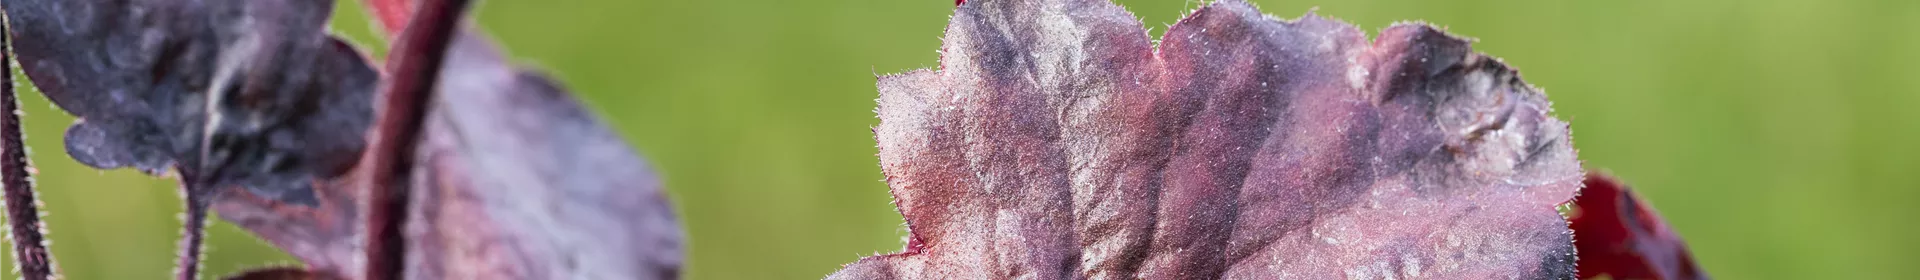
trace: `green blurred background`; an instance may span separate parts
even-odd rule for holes
[[[1400,20],[1426,20],[1479,40],[1475,47],[1522,69],[1528,82],[1547,89],[1561,118],[1572,121],[1579,150],[1590,168],[1609,170],[1634,184],[1688,240],[1701,265],[1721,279],[1891,279],[1911,276],[1919,252],[1920,142],[1920,28],[1920,1],[1709,0],[1705,1],[1265,1],[1256,1],[1265,12],[1292,19],[1313,8],[1373,31]],[[660,167],[692,239],[688,276],[693,279],[816,279],[859,257],[900,249],[904,230],[881,180],[872,135],[875,75],[933,66],[951,0],[726,1],[493,1],[482,3],[478,20],[523,63],[551,71]],[[179,201],[171,181],[147,178],[127,170],[93,171],[76,164],[61,152],[60,134],[72,120],[36,94],[24,93],[35,163],[57,257],[69,279],[155,279],[168,275],[178,229]],[[286,256],[225,223],[212,228],[208,270],[216,276],[259,265],[292,263]],[[1120,0],[1157,33],[1201,2],[1170,0]],[[335,30],[378,52],[367,20],[355,1],[341,1]]]

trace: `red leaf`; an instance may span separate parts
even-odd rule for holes
[[[417,0],[362,0],[363,4],[374,17],[377,21],[381,28],[389,38],[396,37],[405,29],[407,24],[412,17]]]
[[[1584,181],[1585,185],[1576,201],[1578,210],[1571,220],[1576,234],[1575,243],[1579,253],[1579,276],[1584,279],[1606,275],[1614,279],[1707,279],[1707,275],[1693,261],[1685,244],[1678,235],[1671,230],[1649,204],[1645,204],[1626,186],[1612,177],[1599,173],[1590,173]]]
[[[1304,278],[1570,278],[1574,273],[1572,244],[1566,222],[1553,208],[1571,198],[1582,176],[1565,123],[1551,117],[1546,97],[1497,60],[1471,52],[1467,41],[1421,24],[1396,24],[1371,43],[1354,26],[1310,14],[1294,22],[1276,21],[1241,1],[1218,1],[1172,25],[1156,50],[1137,20],[1121,8],[1102,0],[979,0],[962,3],[948,27],[940,69],[880,77],[878,138],[882,168],[911,233],[905,252],[862,259],[829,278],[840,279]]]
[[[345,278],[295,267],[279,267],[277,268],[257,269],[243,272],[228,276],[222,279],[231,280],[341,280]]]

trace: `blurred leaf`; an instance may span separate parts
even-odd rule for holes
[[[1277,21],[1239,0],[1210,3],[1169,28],[1157,51],[1133,16],[1105,0],[977,1],[965,1],[951,19],[939,71],[921,70],[879,78],[881,123],[876,129],[883,169],[911,233],[905,252],[862,259],[830,277],[836,279],[1165,278],[1571,278],[1575,271],[1567,222],[1553,208],[1572,197],[1582,175],[1565,123],[1551,117],[1546,98],[1496,59],[1471,52],[1467,41],[1422,24],[1396,24],[1371,43],[1354,26],[1310,14],[1296,21]]]
[[[1686,245],[1649,204],[1645,203],[1625,185],[1612,177],[1601,173],[1592,173],[1587,176],[1576,203],[1578,212],[1570,219],[1576,235],[1575,244],[1579,254],[1578,264],[1580,278],[1593,278],[1604,275],[1614,279],[1707,279],[1707,275],[1694,262]]]
[[[346,279],[339,277],[295,267],[278,267],[274,268],[259,269],[247,271],[228,276],[222,279],[231,280],[331,280]]]

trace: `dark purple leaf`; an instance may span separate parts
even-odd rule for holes
[[[1279,21],[1240,1],[1216,1],[1170,27],[1156,48],[1133,15],[1104,0],[966,0],[950,20],[940,68],[881,77],[877,137],[883,171],[911,233],[905,252],[862,259],[828,278],[840,279],[940,279],[1219,278],[1242,279],[1431,278],[1448,279],[1573,278],[1573,246],[1566,221],[1554,208],[1572,197],[1583,176],[1565,123],[1551,117],[1547,98],[1497,59],[1472,52],[1467,41],[1423,24],[1399,24],[1386,29],[1372,42],[1349,24],[1309,14],[1296,21]]]
[[[1576,245],[1580,257],[1578,261],[1580,279],[1594,278],[1604,275],[1613,279],[1708,279],[1706,273],[1695,264],[1684,242],[1679,235],[1671,230],[1650,204],[1646,204],[1625,185],[1611,176],[1599,173],[1591,173],[1587,177],[1576,203],[1578,207],[1571,221],[1576,234]]]
[[[13,45],[25,72],[52,102],[82,119],[66,132],[67,151],[76,161],[100,169],[131,167],[155,174],[177,169],[186,197],[187,218],[175,278],[196,280],[206,211],[213,195],[233,186],[291,204],[314,204],[311,182],[348,171],[364,143],[362,133],[369,119],[368,95],[379,77],[354,50],[322,31],[332,8],[331,1],[277,0],[173,1],[151,0],[125,1],[68,1],[16,0],[0,4],[8,16]]]
[[[408,279],[677,279],[683,259],[682,234],[656,178],[646,163],[615,133],[609,130],[560,87],[542,75],[512,67],[485,38],[472,32],[463,32],[455,37],[439,76],[435,96],[427,113],[410,180],[414,196],[407,229]],[[360,205],[364,197],[353,184],[372,170],[356,169],[353,173],[322,183],[317,189],[320,208],[292,205],[238,192],[215,204],[220,215],[295,255],[315,270],[341,275],[360,275],[365,214]]]
[[[302,260],[313,273],[346,277],[364,275],[369,189],[406,188],[414,194],[409,207],[392,211],[403,219],[405,263],[380,263],[403,267],[409,279],[676,279],[683,258],[682,233],[655,176],[640,157],[550,78],[511,66],[483,36],[469,30],[456,33],[449,47],[431,51],[445,54],[445,62],[426,64],[438,69],[436,89],[423,114],[395,116],[420,123],[406,177],[379,185],[360,184],[372,172],[362,154],[372,116],[370,95],[381,77],[352,48],[322,32],[332,1],[272,0],[180,0],[86,1],[0,0],[15,28],[11,34],[26,73],[57,105],[83,119],[67,133],[68,152],[78,161],[99,168],[133,167],[153,174],[177,169],[187,188],[189,210],[209,204],[226,218]],[[193,277],[196,267],[198,226],[191,218],[179,277]]]
[[[13,26],[14,48],[28,77],[57,105],[82,119],[66,133],[68,154],[81,163],[101,169],[133,167],[156,175],[170,169],[205,178],[204,186],[241,186],[262,196],[298,203],[312,203],[310,182],[344,173],[355,161],[365,141],[362,135],[371,118],[370,97],[379,76],[354,49],[322,32],[332,7],[331,1],[288,0],[136,1],[76,0],[72,1],[10,0],[3,5]]]

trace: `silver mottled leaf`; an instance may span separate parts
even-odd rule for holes
[[[1156,47],[1133,16],[1105,0],[981,0],[962,3],[949,24],[940,68],[881,77],[877,134],[883,171],[912,234],[905,252],[861,259],[830,279],[1078,279],[1082,278],[1233,279],[1441,278],[1448,279],[1572,278],[1572,244],[1566,222],[1553,208],[1572,197],[1582,175],[1564,123],[1551,117],[1548,100],[1498,60],[1472,52],[1467,41],[1422,24],[1395,24],[1371,42],[1354,26],[1311,14],[1294,21],[1277,20],[1240,1],[1218,1],[1174,24]]]

